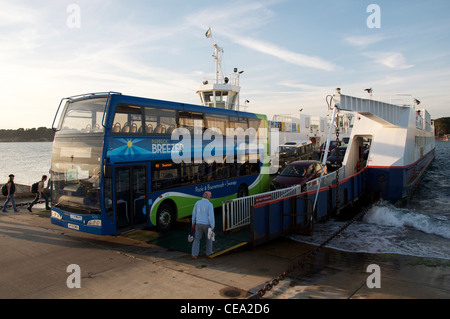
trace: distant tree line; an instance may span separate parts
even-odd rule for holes
[[[34,128],[28,129],[20,128],[15,130],[11,129],[0,129],[0,142],[52,142],[54,137],[54,130],[44,127],[39,127],[38,129]]]
[[[444,117],[434,120],[435,130],[435,135],[441,137],[441,136],[446,134],[450,134],[450,117]]]

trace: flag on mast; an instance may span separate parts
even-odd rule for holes
[[[205,35],[207,38],[211,38],[212,34],[211,33],[211,28],[209,27],[210,28],[206,31]]]

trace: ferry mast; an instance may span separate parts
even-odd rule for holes
[[[234,68],[234,73],[231,79],[223,75],[221,63],[222,57],[224,51],[214,40],[213,42],[214,52],[213,57],[215,61],[215,78],[212,80],[204,79],[201,86],[198,89],[196,93],[200,95],[201,103],[203,106],[227,109],[232,110],[239,110],[239,94],[240,90],[239,81],[239,77],[245,71],[240,71],[236,68]],[[210,28],[206,34],[207,39],[212,37]]]

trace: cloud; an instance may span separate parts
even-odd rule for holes
[[[370,36],[360,36],[348,37],[344,38],[345,41],[354,46],[361,47],[369,46],[369,45],[377,43],[386,39],[388,38],[382,35],[372,35]]]
[[[244,29],[248,35],[250,30],[254,30],[270,22],[275,14],[267,8],[273,3],[271,2],[262,3],[258,2],[251,2],[245,5],[222,7],[215,16],[210,13],[215,9],[210,8],[186,17],[186,21],[193,26],[201,27],[205,31],[211,26],[213,35],[218,34],[226,37],[235,43],[250,49],[273,56],[285,62],[299,66],[331,71],[337,69],[334,64],[316,56],[311,56],[295,52],[290,50],[273,44],[266,41],[260,40],[247,36],[242,35]]]
[[[248,30],[247,31],[256,29],[268,23],[273,18],[274,14],[268,7],[273,3],[269,2],[245,2],[245,4],[240,2],[229,2],[225,3],[221,3],[219,7],[211,7],[186,16],[185,20],[188,24],[202,28],[206,32],[209,26],[213,27],[213,33],[232,29],[236,31]]]
[[[35,9],[29,7],[14,3],[10,2],[1,2],[0,19],[0,26],[4,27],[9,26],[17,26],[30,25],[34,23],[40,15],[39,11]]]
[[[402,53],[394,52],[373,52],[371,53],[366,53],[365,56],[366,56],[373,59],[377,63],[385,66],[391,69],[408,69],[413,67],[415,66],[411,64],[407,64],[406,60],[403,54]]]
[[[323,70],[328,71],[332,71],[336,69],[336,66],[330,62],[326,61],[319,57],[306,55],[304,54],[294,52],[267,42],[254,39],[247,37],[231,37],[232,40],[237,43],[248,48],[273,56],[282,60],[289,63],[299,66],[314,68]]]
[[[321,92],[330,88],[323,86],[318,86],[307,84],[301,83],[297,83],[286,81],[284,81],[277,84],[287,87],[296,89],[302,92],[303,93],[314,93]]]

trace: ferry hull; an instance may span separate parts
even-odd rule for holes
[[[394,204],[396,204],[411,195],[415,191],[422,176],[435,157],[435,152],[433,148],[432,150],[422,157],[416,162],[406,166],[393,167],[371,166],[368,167],[368,176],[369,190],[373,192],[381,195],[381,198]]]

